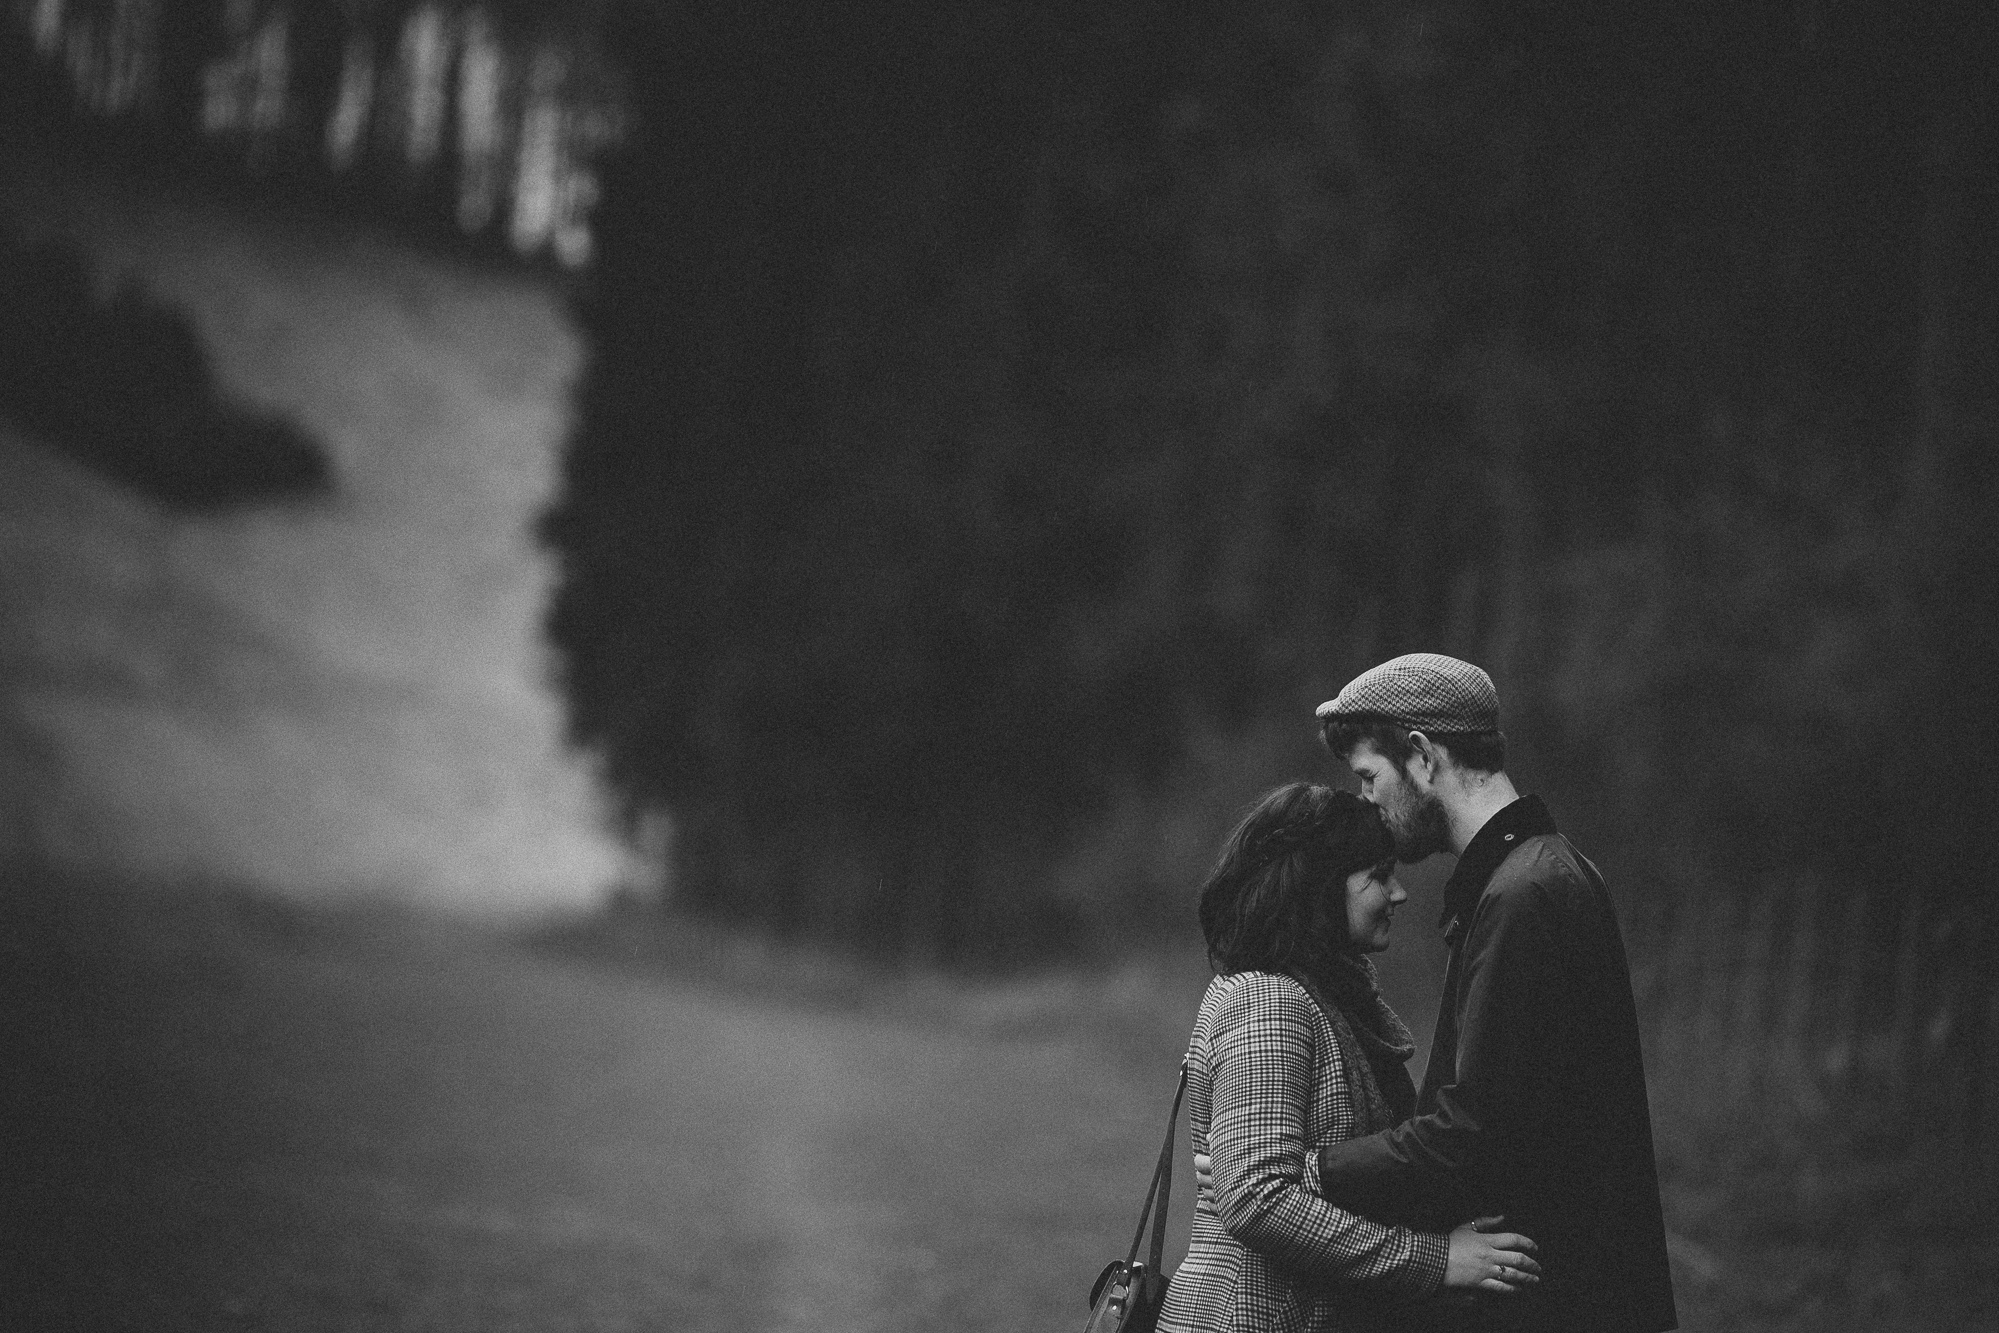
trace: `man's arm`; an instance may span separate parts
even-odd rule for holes
[[[1539,885],[1524,881],[1488,894],[1471,928],[1462,956],[1461,1019],[1455,1077],[1441,1088],[1436,1109],[1385,1131],[1324,1147],[1318,1157],[1318,1192],[1331,1202],[1378,1220],[1444,1225],[1472,1214],[1492,1154],[1502,1150],[1514,1109],[1537,1078],[1551,1040],[1550,979],[1559,974],[1559,937],[1551,898]]]

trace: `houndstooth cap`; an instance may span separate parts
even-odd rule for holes
[[[1432,652],[1403,655],[1369,669],[1346,685],[1335,699],[1325,702],[1315,710],[1318,718],[1383,718],[1415,730],[1446,735],[1489,731],[1499,729],[1498,695],[1489,675],[1476,665]]]

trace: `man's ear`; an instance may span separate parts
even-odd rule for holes
[[[1433,742],[1422,732],[1413,730],[1407,734],[1411,752],[1407,768],[1412,779],[1417,779],[1420,771],[1420,786],[1426,788],[1434,785],[1442,765],[1439,751]]]

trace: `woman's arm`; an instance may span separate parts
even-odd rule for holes
[[[1209,1054],[1213,1085],[1209,1140],[1216,1207],[1223,1224],[1235,1238],[1301,1278],[1359,1283],[1418,1296],[1436,1292],[1444,1282],[1450,1246],[1445,1236],[1375,1223],[1330,1203],[1303,1188],[1305,1114],[1314,1071],[1313,1004],[1296,981],[1259,973],[1247,975],[1223,998],[1210,1031]]]

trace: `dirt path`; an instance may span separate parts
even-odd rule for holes
[[[866,1016],[830,1014],[585,969],[449,932],[287,926],[249,935],[228,948],[154,949],[138,960],[83,956],[42,977],[45,1009],[13,1004],[12,1107],[37,1123],[22,1193],[31,1209],[16,1236],[46,1327],[225,1329],[1047,1329],[1080,1323],[1079,1295],[1121,1230],[1150,1161],[1158,1090],[1133,1088],[1075,1044],[998,1038]]]

